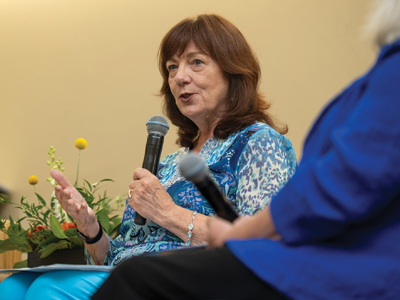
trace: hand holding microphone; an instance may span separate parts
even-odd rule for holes
[[[183,158],[179,164],[179,168],[182,175],[188,180],[192,181],[213,208],[218,216],[228,221],[233,222],[238,216],[234,209],[218,188],[213,180],[209,176],[205,161],[202,157],[196,154],[191,152]]]
[[[169,127],[167,119],[163,116],[155,115],[149,119],[149,120],[146,124],[148,134],[143,163],[142,168],[146,169],[154,175],[158,174],[157,173],[160,157],[162,150],[164,140],[164,136],[168,133]],[[138,225],[145,225],[146,219],[136,212],[134,222]]]

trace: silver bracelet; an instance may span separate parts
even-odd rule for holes
[[[191,242],[192,231],[193,227],[193,222],[195,218],[195,215],[198,213],[195,211],[193,211],[192,218],[191,217],[191,222],[188,227],[189,231],[188,232],[188,239],[186,243],[186,246],[190,246]]]

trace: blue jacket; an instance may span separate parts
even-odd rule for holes
[[[258,276],[288,297],[295,300],[326,299],[339,300],[348,299],[400,299],[400,40],[382,49],[376,63],[368,73],[353,83],[328,105],[316,121],[305,142],[303,156],[296,173],[271,203],[271,213],[278,232],[283,237],[280,242],[263,239],[228,242],[229,249]]]

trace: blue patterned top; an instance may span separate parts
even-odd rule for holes
[[[212,138],[207,141],[199,154],[205,158],[210,174],[221,190],[230,201],[240,215],[251,215],[268,205],[271,199],[285,184],[295,172],[297,165],[295,154],[291,143],[287,138],[280,134],[264,123],[256,123],[249,127],[233,134],[225,140]],[[127,204],[124,213],[119,236],[115,239],[110,239],[110,247],[105,260],[104,265],[117,265],[128,258],[147,252],[170,250],[185,246],[185,242],[171,232],[148,220],[144,226],[134,224],[135,211]],[[181,148],[176,152],[169,155],[160,162],[158,174],[161,183],[176,204],[202,214],[211,216],[216,213],[193,184],[182,177],[179,171],[178,164],[182,157],[189,152],[189,148]]]

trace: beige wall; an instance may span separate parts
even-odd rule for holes
[[[16,202],[23,194],[33,200],[33,190],[26,181],[33,173],[41,179],[37,189],[44,197],[50,195],[51,187],[45,180],[49,171],[46,164],[48,146],[53,145],[57,150],[56,157],[63,158],[67,177],[74,182],[78,152],[73,145],[75,139],[82,137],[88,141],[88,148],[81,154],[81,177],[93,182],[106,177],[116,180],[106,188],[111,195],[127,192],[134,168],[141,167],[147,133],[144,124],[153,115],[161,113],[159,98],[155,96],[161,83],[156,57],[159,42],[167,30],[183,18],[201,13],[218,13],[230,20],[240,29],[254,49],[261,63],[263,75],[261,89],[273,103],[273,113],[290,126],[289,134],[299,159],[305,135],[317,114],[330,98],[371,65],[375,56],[371,41],[360,39],[360,33],[370,1],[364,0],[205,0],[199,1],[177,0],[0,0],[0,131],[1,135],[0,160],[0,184],[9,187]],[[166,136],[162,157],[178,148],[175,144],[175,127]],[[9,211],[3,208],[3,216]]]

